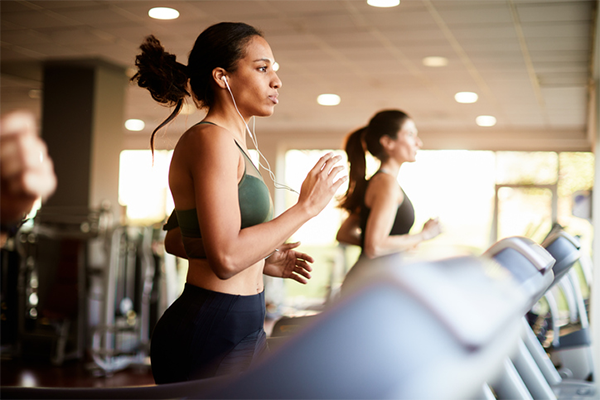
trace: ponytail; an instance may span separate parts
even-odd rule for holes
[[[351,214],[359,211],[362,205],[363,200],[367,185],[366,176],[366,154],[364,146],[364,135],[366,131],[366,126],[355,131],[348,136],[346,140],[345,148],[350,166],[349,173],[349,183],[347,192],[342,198],[339,207],[345,209]]]
[[[188,75],[186,66],[176,61],[176,56],[167,52],[155,36],[149,35],[140,46],[141,54],[136,56],[135,64],[138,69],[136,73],[131,79],[132,82],[136,82],[139,87],[146,88],[150,93],[154,100],[164,105],[171,107],[175,106],[173,111],[152,133],[150,140],[152,154],[154,154],[154,138],[157,131],[170,122],[178,115],[182,108],[185,97],[190,95],[187,88],[188,80]]]

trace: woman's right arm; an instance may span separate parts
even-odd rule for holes
[[[372,258],[378,257],[393,253],[409,250],[415,247],[422,242],[430,239],[436,236],[441,232],[438,220],[431,219],[425,224],[423,230],[416,234],[392,235],[388,234],[391,230],[396,214],[399,202],[402,196],[401,191],[394,178],[384,175],[379,179],[371,183],[373,191],[376,195],[372,198],[371,210],[365,231],[364,253],[367,257]]]

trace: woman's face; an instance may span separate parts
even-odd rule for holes
[[[278,89],[283,85],[273,68],[274,63],[275,63],[271,48],[265,39],[259,36],[254,36],[247,44],[245,50],[245,56],[238,61],[236,72],[227,75],[229,84],[240,112],[246,118],[253,116],[269,116],[273,114],[275,105],[278,103]]]
[[[417,152],[422,146],[422,142],[418,135],[418,131],[413,120],[411,119],[406,119],[397,135],[392,152],[391,157],[393,157],[401,163],[406,162],[415,162]]]

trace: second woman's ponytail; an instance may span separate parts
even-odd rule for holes
[[[346,140],[345,148],[350,166],[349,171],[349,183],[348,189],[345,195],[341,200],[340,207],[351,213],[357,212],[361,207],[367,183],[366,178],[366,155],[364,145],[364,135],[366,126],[355,131],[348,136]]]

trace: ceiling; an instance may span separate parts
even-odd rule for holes
[[[196,37],[206,27],[219,21],[244,21],[263,31],[281,68],[278,73],[283,83],[274,116],[257,121],[257,135],[277,135],[291,139],[303,137],[339,139],[352,130],[365,124],[376,111],[386,108],[401,108],[413,117],[427,148],[591,150],[588,134],[589,89],[592,75],[597,0],[404,0],[395,8],[373,8],[364,0],[329,0],[163,1],[12,1],[2,0],[0,4],[1,26],[1,106],[3,112],[16,107],[30,108],[40,116],[41,62],[50,59],[99,58],[131,69],[139,45],[145,36],[152,33],[184,64]],[[169,112],[155,104],[145,90],[132,86],[127,89],[125,117],[142,119],[147,123],[144,131],[125,135],[146,148],[150,132]],[[147,14],[150,7],[167,5],[180,10],[180,18],[170,21],[153,20]],[[315,102],[321,93],[335,93],[341,96],[341,103],[334,107],[323,107]],[[474,104],[458,104],[453,95],[460,91],[476,92],[480,99]],[[446,67],[426,67],[421,63],[425,56],[444,56],[450,61]],[[478,115],[494,115],[498,123],[492,127],[479,127],[474,123]],[[181,119],[187,125],[200,119],[202,112]]]

